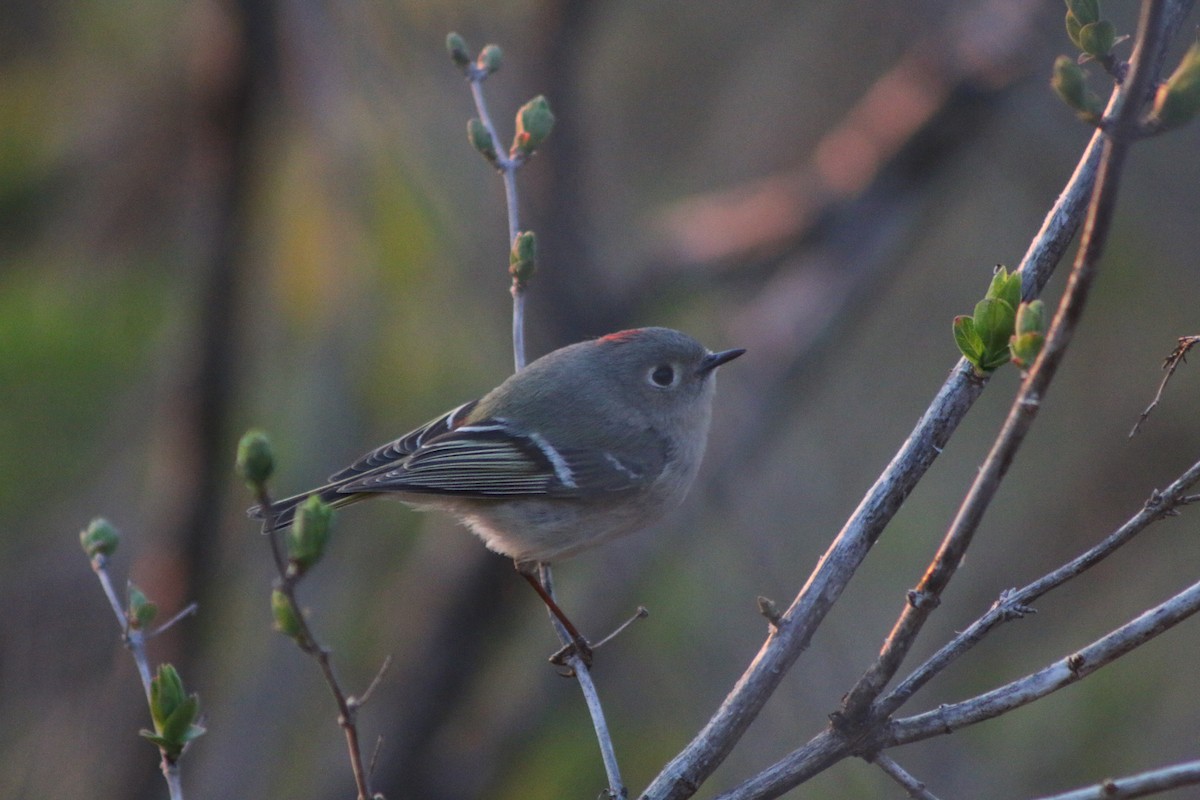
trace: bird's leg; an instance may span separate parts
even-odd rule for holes
[[[566,657],[573,652],[581,658],[586,666],[590,666],[592,658],[592,650],[589,644],[553,598],[553,589],[544,584],[538,573],[542,565],[537,562],[515,562],[516,569],[527,581],[539,596],[553,617],[562,627],[570,641],[563,649],[551,656],[550,662],[564,667]]]

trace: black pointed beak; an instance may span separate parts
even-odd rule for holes
[[[747,351],[744,349],[738,348],[719,352],[710,353],[703,358],[697,370],[697,374],[702,376],[711,372],[721,365],[742,355]]]

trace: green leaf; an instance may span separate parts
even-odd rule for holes
[[[1080,37],[1080,31],[1083,25],[1076,16],[1068,9],[1065,19],[1066,30],[1070,39],[1079,49],[1083,49]]]
[[[1100,12],[1098,0],[1066,0],[1066,5],[1070,13],[1074,15],[1079,21],[1081,25],[1085,25],[1096,22],[1100,20]]]
[[[953,323],[953,331],[956,344],[962,353],[970,362],[978,367],[981,358],[983,354],[983,343],[975,330],[974,323],[971,317],[965,315],[955,316]]]
[[[1059,56],[1055,61],[1050,84],[1052,88],[1064,103],[1076,111],[1080,118],[1094,125],[1098,122],[1103,111],[1103,103],[1096,94],[1087,90],[1083,71],[1075,60],[1065,56]]]
[[[1021,276],[1019,272],[1009,272],[1005,266],[998,265],[985,297],[1004,301],[1015,311],[1020,302],[1021,290]]]
[[[976,331],[983,342],[985,354],[993,353],[1000,348],[1006,348],[1008,339],[1012,335],[1015,325],[1015,311],[1007,302],[993,298],[985,298],[976,305],[973,316]]]
[[[1175,71],[1157,91],[1153,108],[1153,118],[1165,128],[1172,128],[1189,122],[1200,110],[1200,41],[1193,44],[1181,60]]]
[[[1083,25],[1079,33],[1079,47],[1086,53],[1097,58],[1108,56],[1114,44],[1116,36],[1113,24],[1106,19]]]

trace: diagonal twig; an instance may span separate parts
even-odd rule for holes
[[[1078,681],[1132,651],[1200,611],[1200,581],[1085,647],[1036,672],[968,700],[940,706],[930,711],[893,721],[886,726],[882,746],[901,745],[948,733],[998,716],[1035,701]]]
[[[874,763],[886,774],[904,788],[908,796],[914,800],[938,800],[937,796],[929,791],[924,783],[913,776],[889,756],[882,754],[878,754],[869,760]]]
[[[1098,784],[1076,790],[1041,798],[1040,800],[1119,800],[1123,798],[1131,798],[1142,797],[1182,787],[1200,784],[1200,760],[1195,760],[1116,779],[1106,779]]]
[[[873,706],[871,713],[872,718],[881,719],[891,715],[925,684],[980,641],[997,626],[1031,612],[1030,603],[1099,563],[1135,537],[1156,521],[1177,513],[1178,507],[1189,502],[1188,490],[1200,480],[1200,462],[1196,462],[1163,491],[1155,491],[1138,512],[1102,541],[1052,572],[1018,590],[1004,592],[991,609],[938,651]]]
[[[297,582],[303,573],[290,568],[281,542],[282,532],[274,530],[276,514],[272,500],[264,485],[260,484],[256,489],[256,496],[263,513],[263,533],[269,541],[272,555],[278,574],[275,586],[283,595],[291,608],[291,616],[296,626],[295,634],[288,634],[302,651],[310,656],[317,662],[325,682],[338,708],[338,723],[345,735],[350,762],[359,800],[372,800],[375,796],[370,784],[371,774],[364,763],[357,722],[357,712],[374,686],[375,680],[362,698],[356,699],[342,688],[333,666],[331,654],[316,638],[296,597]],[[386,662],[380,673],[386,668]]]
[[[1186,362],[1186,356],[1192,347],[1200,343],[1200,336],[1190,336],[1180,337],[1176,347],[1164,361],[1162,367],[1166,372],[1152,401],[1141,414],[1129,434],[1130,438],[1137,434],[1141,426],[1160,402],[1165,389],[1176,370],[1181,364]]]

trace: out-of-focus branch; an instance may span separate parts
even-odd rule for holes
[[[1008,85],[1028,67],[1022,61],[1042,9],[1031,0],[989,0],[969,5],[951,15],[940,29],[920,37],[886,74],[882,75],[841,121],[820,138],[808,163],[756,182],[693,197],[668,207],[656,220],[661,239],[653,266],[666,273],[735,267],[742,270],[765,259],[777,258],[822,224],[829,210],[860,195],[885,172],[896,176],[928,155],[924,146],[954,130],[968,107],[982,95]]]
[[[1040,800],[1120,800],[1124,798],[1142,797],[1186,786],[1200,784],[1200,761],[1191,761],[1116,779],[1109,778],[1095,785],[1064,793],[1040,798]]]

